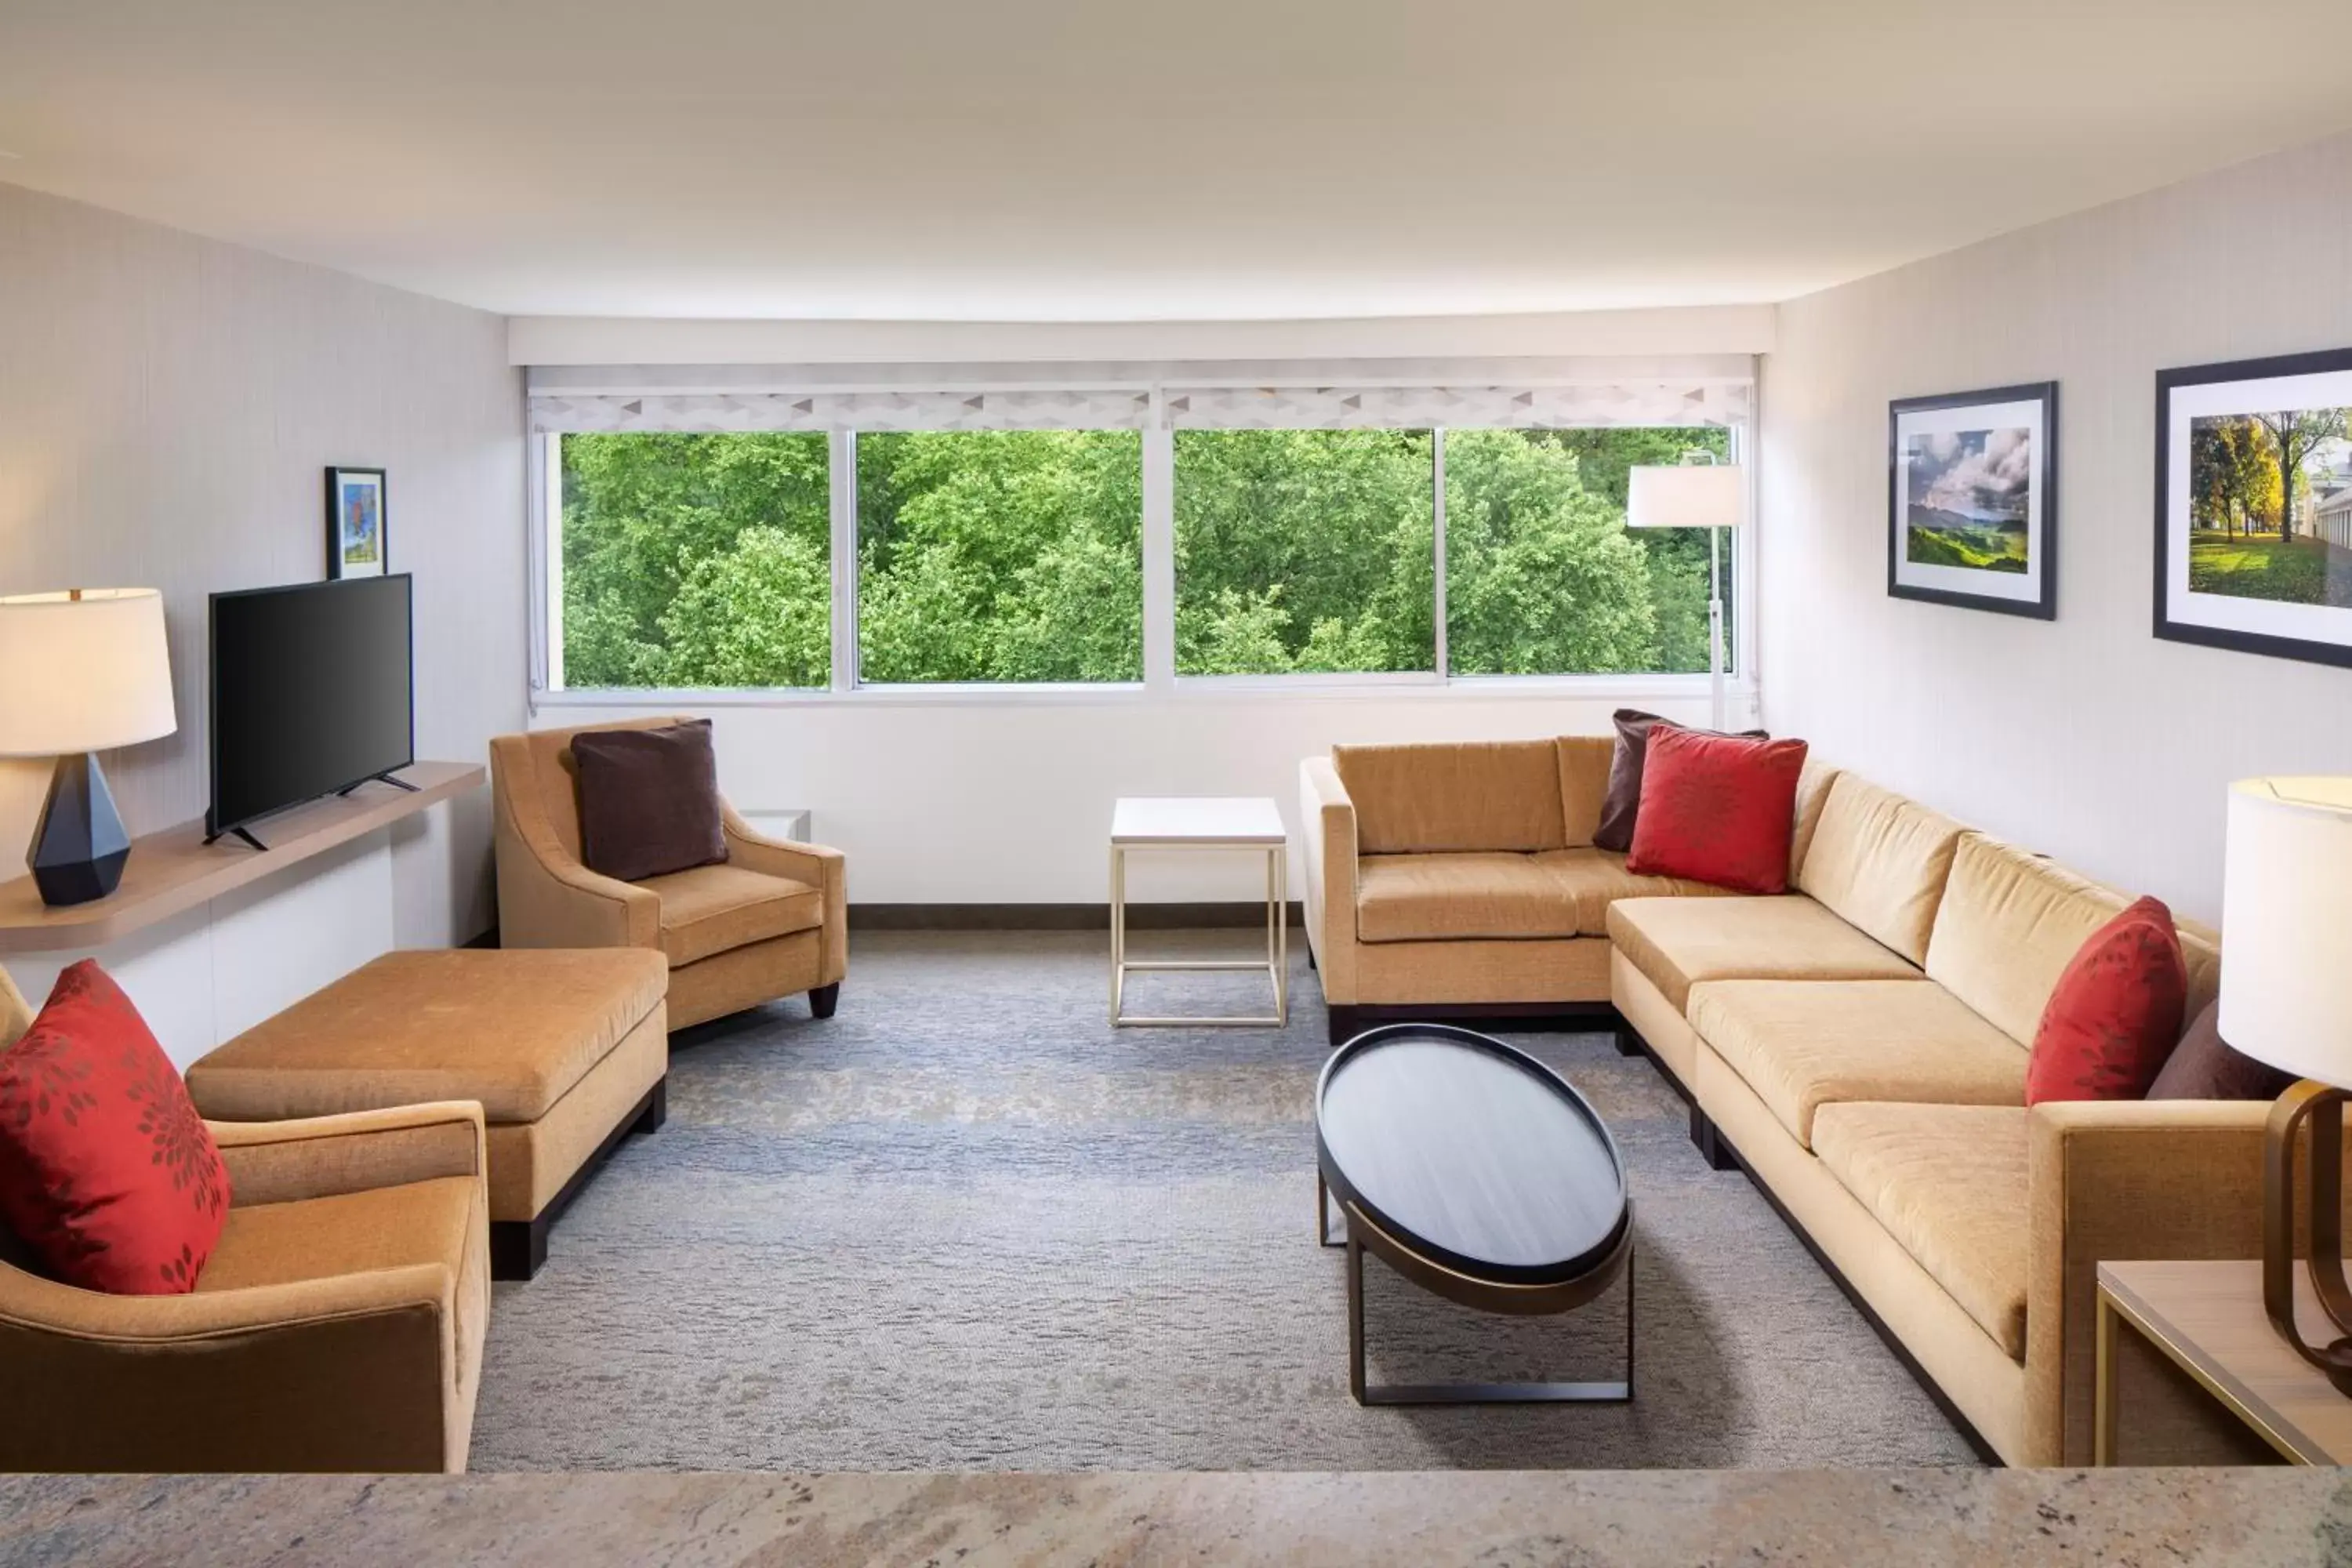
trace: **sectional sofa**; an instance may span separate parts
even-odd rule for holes
[[[1751,898],[1627,873],[1622,858],[1592,847],[1612,742],[1570,736],[1550,742],[1341,748],[1301,765],[1308,937],[1338,1037],[1375,1017],[1589,1012],[1620,1028],[1621,1049],[1645,1051],[1690,1102],[1694,1142],[1717,1168],[1742,1167],[1988,1454],[2012,1464],[2090,1463],[2095,1265],[2102,1259],[2257,1257],[2260,1251],[2263,1102],[2022,1102],[2030,1043],[2057,976],[2084,939],[2129,900],[2038,856],[1966,827],[1853,773],[1811,764],[1799,789],[1788,894]],[[2185,1390],[2172,1388],[2140,1427],[2166,1458],[2212,1457],[2220,1441]],[[2193,1016],[2218,986],[2218,933],[2182,923]]]

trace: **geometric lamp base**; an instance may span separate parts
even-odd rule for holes
[[[26,861],[45,904],[54,907],[75,905],[103,898],[116,889],[131,846],[96,756],[87,753],[58,756]]]

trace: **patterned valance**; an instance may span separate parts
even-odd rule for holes
[[[980,392],[880,391],[839,393],[593,394],[533,393],[530,400],[530,427],[537,432],[674,432],[1001,430],[1142,428],[1149,419],[1149,394],[1133,391],[1006,390]]]

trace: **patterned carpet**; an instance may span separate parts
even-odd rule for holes
[[[1619,1058],[1604,1035],[1513,1037],[1568,1073],[1613,1129],[1631,1169],[1638,1235],[1640,1371],[1633,1405],[1360,1409],[1347,1394],[1343,1255],[1314,1245],[1311,1086],[1326,1052],[1319,992],[1299,952],[1286,1030],[1111,1031],[1105,1023],[1107,940],[1066,933],[859,933],[837,1017],[815,1024],[798,1000],[678,1037],[666,1129],[625,1143],[552,1234],[549,1262],[533,1282],[498,1286],[472,1456],[476,1468],[1069,1469],[1832,1466],[1973,1463],[1966,1445],[1740,1174],[1708,1171],[1686,1140],[1685,1107],[1644,1060]],[[1624,1323],[1618,1294],[1560,1319],[1499,1320],[1438,1301],[1367,1261],[1368,1322],[1375,1380],[1613,1376]],[[1143,977],[1130,1006],[1246,1005],[1244,978],[1196,974]],[[1137,936],[1136,942],[1197,950],[1241,933]]]

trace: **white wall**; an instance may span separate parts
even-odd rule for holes
[[[121,811],[134,835],[199,816],[205,806],[205,595],[216,590],[317,579],[324,574],[321,470],[333,462],[389,470],[391,564],[416,574],[417,747],[421,757],[483,759],[488,735],[521,724],[525,675],[522,405],[519,374],[507,366],[502,319],[0,184],[0,594],[81,585],[153,585],[164,592],[181,730],[174,737],[104,758]],[[360,848],[107,954],[181,1060],[265,1012],[392,944],[444,946],[491,924],[487,791],[363,841]],[[45,763],[0,763],[0,860],[28,840],[48,772]],[[36,998],[59,956],[11,967]]]
[[[2224,784],[2258,772],[2352,772],[2352,670],[2162,642],[2152,638],[2154,374],[2161,368],[2352,345],[2352,137],[2330,139],[1785,304],[1761,383],[1759,616],[1768,722],[1893,787],[2200,919],[2219,915]],[[2054,625],[1886,597],[1887,400],[2055,378],[2060,384],[2060,605]]]
[[[1128,692],[1075,699],[903,700],[885,696],[703,710],[714,721],[722,789],[744,809],[811,808],[814,838],[845,851],[852,903],[1103,903],[1107,894],[1107,839],[1113,803],[1119,795],[1251,795],[1275,797],[1293,835],[1292,893],[1299,896],[1297,762],[1339,742],[1545,737],[1570,732],[1607,733],[1613,699],[1483,695],[1461,689],[1407,694]],[[1264,896],[1248,862],[1217,868],[1139,867],[1130,889],[1134,899],[1244,900]],[[549,699],[532,719],[537,728],[622,718],[625,710]],[[1697,723],[1707,718],[1704,677],[1696,696],[1661,696],[1654,685],[1631,703]]]

